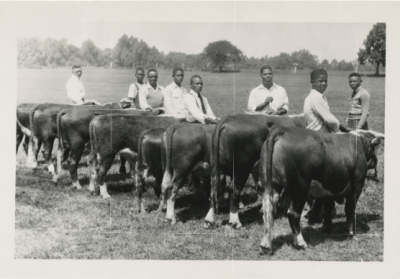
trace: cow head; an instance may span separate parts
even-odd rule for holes
[[[384,134],[376,132],[372,130],[364,131],[366,130],[361,130],[357,129],[356,132],[357,135],[361,135],[367,142],[367,143],[365,147],[366,149],[367,147],[366,154],[368,169],[375,169],[378,161],[376,153],[377,148],[381,142],[381,140],[385,138]]]

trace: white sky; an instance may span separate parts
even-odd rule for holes
[[[138,22],[62,21],[55,24],[49,24],[49,22],[32,22],[20,28],[18,37],[37,37],[44,38],[49,37],[58,39],[66,38],[70,44],[80,47],[84,40],[90,39],[101,49],[114,47],[120,37],[124,34],[142,39],[150,46],[154,46],[165,54],[171,51],[182,52],[189,54],[196,54],[201,52],[208,43],[218,40],[229,40],[240,49],[249,57],[275,56],[282,52],[290,53],[302,49],[307,49],[313,54],[318,56],[319,61],[326,59],[330,61],[333,59],[350,61],[356,59],[358,51],[374,23],[231,23],[205,22],[201,23],[185,22]]]

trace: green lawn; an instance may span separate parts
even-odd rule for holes
[[[287,218],[278,219],[275,224],[274,236],[275,256],[258,256],[258,249],[263,232],[260,200],[254,190],[251,179],[242,196],[246,207],[239,212],[244,227],[236,231],[223,225],[230,218],[227,207],[217,216],[217,228],[208,232],[201,227],[208,208],[208,201],[203,192],[196,194],[182,189],[176,203],[178,217],[181,221],[173,227],[163,221],[163,215],[158,216],[156,212],[157,201],[152,189],[144,195],[149,213],[139,215],[134,212],[136,201],[130,189],[134,180],[126,176],[117,174],[118,166],[114,165],[107,178],[112,198],[107,201],[91,196],[86,189],[79,192],[70,188],[70,180],[66,173],[62,176],[58,187],[54,187],[49,174],[40,170],[34,172],[24,167],[26,157],[21,148],[17,154],[15,232],[15,258],[66,259],[159,259],[178,260],[304,260],[327,261],[383,261],[384,142],[378,152],[379,163],[378,168],[380,183],[368,180],[357,206],[357,236],[352,240],[341,234],[345,226],[344,207],[338,206],[332,234],[323,234],[320,225],[310,226],[302,221],[303,235],[311,247],[304,251],[297,251],[291,245],[293,240]],[[257,71],[244,71],[235,73],[186,72],[184,85],[188,90],[190,75],[201,74],[204,82],[203,92],[217,116],[238,113],[246,109],[249,91],[261,82]],[[67,103],[65,83],[70,75],[70,69],[44,69],[40,70],[20,69],[18,73],[18,103],[27,102],[41,103],[46,102]],[[115,101],[127,96],[129,85],[133,80],[133,71],[120,69],[84,69],[83,79],[88,99],[95,99],[101,102]],[[290,115],[302,112],[304,99],[310,91],[309,72],[303,69],[295,74],[288,72],[275,72],[274,81],[286,89],[290,103]],[[348,72],[329,72],[328,98],[332,112],[344,123],[349,105],[349,87],[347,83]],[[371,93],[370,128],[384,133],[384,112],[385,78],[363,76],[363,86]],[[78,171],[80,184],[88,186],[88,171],[85,163]],[[166,86],[172,81],[171,72],[162,70],[159,74],[159,84]]]

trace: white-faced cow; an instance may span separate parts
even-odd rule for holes
[[[250,115],[242,114],[225,116],[218,124],[213,135],[211,157],[211,165],[212,169],[211,178],[211,185],[210,208],[205,220],[205,228],[211,228],[214,223],[214,215],[217,210],[217,200],[222,190],[219,179],[221,174],[227,175],[234,179],[232,185],[227,189],[231,192],[230,199],[230,217],[229,222],[233,227],[238,228],[242,226],[240,222],[238,214],[240,194],[245,185],[250,173],[260,157],[260,152],[263,144],[271,128],[276,126],[299,127],[305,127],[304,115],[282,116]]]
[[[151,112],[132,109],[122,109],[123,107],[120,102],[118,102],[102,105],[104,106],[77,106],[73,108],[62,110],[57,117],[57,122],[59,143],[57,153],[57,171],[53,177],[53,181],[57,182],[62,170],[62,162],[66,160],[68,155],[69,170],[73,186],[80,190],[81,186],[78,181],[77,172],[78,165],[86,145],[90,141],[89,126],[90,122],[95,116],[107,114],[150,115],[152,115]],[[120,173],[126,173],[125,164],[125,160],[122,156],[121,160]]]
[[[281,191],[287,191],[290,200],[287,214],[294,237],[294,244],[300,248],[306,248],[307,245],[302,236],[300,228],[300,216],[309,193],[311,180],[319,181],[321,189],[314,190],[324,201],[325,210],[324,229],[329,231],[332,224],[331,214],[335,200],[342,200],[345,196],[346,232],[352,236],[355,232],[354,216],[356,204],[363,188],[368,169],[375,168],[377,163],[376,148],[385,135],[371,131],[356,130],[357,132],[329,134],[299,128],[277,127],[271,131],[266,140],[261,151],[260,168],[261,183],[264,190],[263,198],[264,234],[261,244],[260,253],[272,253],[271,234],[274,221],[274,216]]]

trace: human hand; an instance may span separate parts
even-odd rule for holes
[[[271,96],[268,96],[267,98],[266,96],[265,103],[270,103],[274,100],[273,99]]]
[[[269,115],[279,115],[279,112],[277,111],[272,111],[274,112],[270,112]]]
[[[211,118],[205,118],[205,124],[217,124],[218,121]]]

